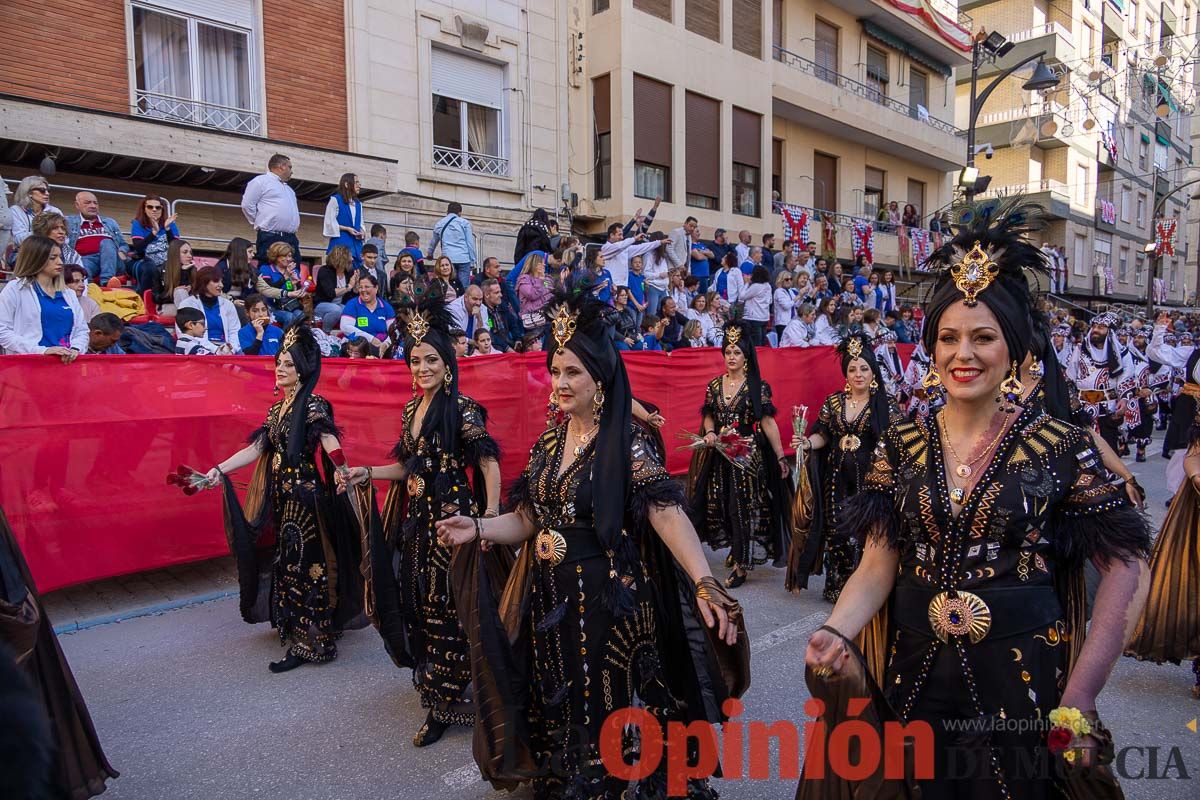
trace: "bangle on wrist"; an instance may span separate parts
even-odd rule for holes
[[[476,531],[475,539],[482,540],[483,519],[478,517],[473,519],[475,527],[475,533]]]

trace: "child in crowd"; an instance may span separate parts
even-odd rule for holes
[[[473,355],[486,355],[495,353],[491,333],[485,328],[481,328],[475,331],[473,345]]]
[[[345,342],[342,346],[341,356],[352,359],[360,359],[375,358],[376,356],[374,349],[368,340],[364,339],[354,339]]]
[[[637,349],[662,351],[661,338],[669,320],[662,319],[648,312],[643,318],[641,324],[642,337]]]
[[[175,354],[192,355],[225,354],[231,353],[232,349],[228,343],[217,344],[209,340],[206,336],[207,327],[204,312],[199,309],[187,307],[178,308],[176,315],[176,325],[182,333],[176,340]]]
[[[454,347],[456,359],[461,359],[467,357],[470,341],[464,331],[460,329],[454,328],[448,331]]]
[[[408,231],[405,235],[405,247],[400,251],[400,255],[407,254],[412,258],[415,273],[422,276],[425,272],[423,261],[424,255],[420,245],[420,237],[415,231]]]
[[[282,329],[272,323],[270,311],[262,295],[254,294],[245,299],[244,306],[249,322],[238,331],[238,340],[243,354],[248,355],[274,356],[280,351],[283,334]]]
[[[643,256],[639,254],[630,258],[629,263],[628,287],[630,298],[630,304],[635,309],[637,319],[639,323],[646,310],[645,294],[644,267]]]

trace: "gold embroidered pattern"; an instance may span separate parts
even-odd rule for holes
[[[977,295],[992,284],[999,272],[999,267],[984,249],[978,240],[972,249],[951,267],[951,276],[955,283],[956,288],[964,294],[964,304],[970,308],[977,304]]]

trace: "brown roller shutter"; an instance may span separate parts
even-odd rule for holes
[[[671,167],[671,86],[639,75],[634,75],[633,82],[634,137],[634,154],[635,160],[663,167]]]
[[[597,135],[611,132],[611,94],[610,75],[605,75],[593,79],[593,107],[596,130]]]
[[[756,167],[761,167],[761,115],[735,107],[732,111],[732,154],[734,162]]]
[[[633,0],[633,7],[651,15],[667,21],[671,21],[671,12],[672,0]]]
[[[762,0],[733,0],[733,26],[732,41],[734,49],[756,58],[762,58]]]
[[[691,92],[685,94],[686,193],[715,198],[720,196],[720,102]]]
[[[685,26],[687,30],[715,41],[720,41],[720,0],[685,0]]]

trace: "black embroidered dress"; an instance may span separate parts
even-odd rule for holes
[[[935,735],[935,779],[925,786],[926,797],[1033,798],[1062,797],[1061,786],[1046,774],[1046,731],[1036,723],[1056,707],[1083,637],[1082,564],[1091,557],[1141,557],[1149,543],[1143,522],[1102,465],[1086,431],[1046,415],[1042,408],[1026,408],[1003,439],[957,517],[953,515],[939,429],[934,418],[896,425],[884,434],[857,496],[849,500],[842,526],[865,534],[883,532],[900,555],[899,574],[886,612],[890,619],[883,691],[903,719],[929,721]],[[940,619],[941,634],[930,617]]]

